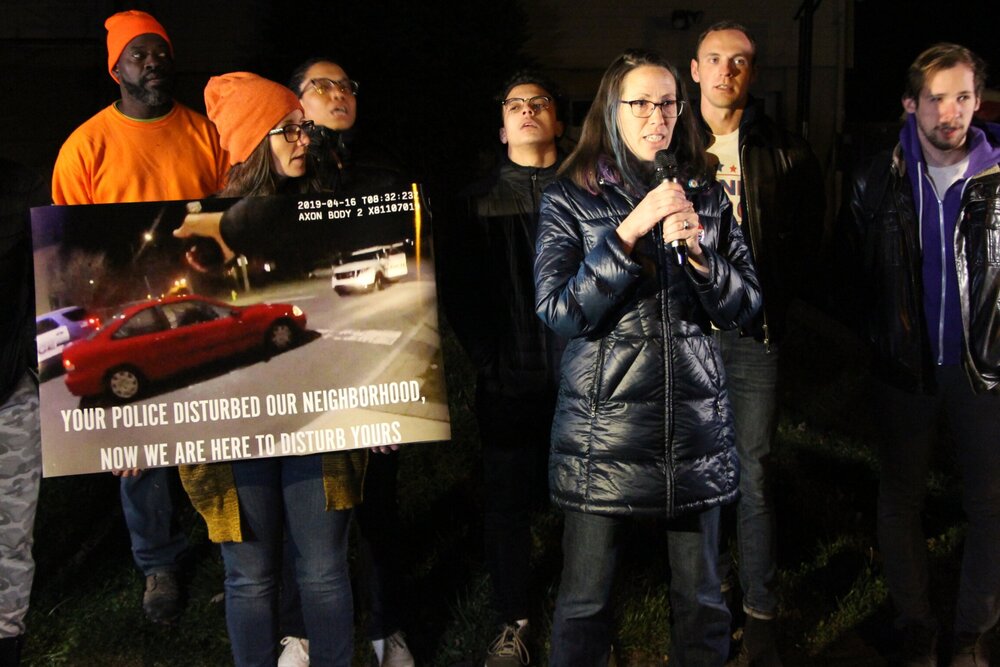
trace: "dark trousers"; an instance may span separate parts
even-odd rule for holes
[[[963,368],[955,366],[936,368],[937,390],[933,395],[910,394],[880,383],[874,404],[884,430],[879,450],[881,469],[877,517],[878,535],[888,586],[902,623],[936,624],[928,594],[928,566],[926,542],[921,523],[931,450],[944,419],[956,447],[956,459],[962,479],[962,503],[969,522],[964,548],[954,629],[956,633],[982,633],[995,625],[1000,617],[1000,447],[1000,395],[973,393]]]
[[[530,603],[530,564],[531,550],[530,517],[532,510],[544,505],[547,498],[547,461],[555,396],[523,398],[504,396],[486,391],[477,391],[476,409],[482,443],[484,510],[484,537],[485,559],[494,592],[494,604],[501,621],[508,623],[529,617]]]
[[[620,548],[620,530],[626,518],[566,511],[563,540],[564,566],[557,599],[551,638],[550,667],[603,667],[609,663],[612,630],[612,590]],[[672,521],[667,527],[667,557],[670,568],[670,601],[672,622],[670,664],[682,667],[722,667],[728,654],[730,614],[723,600],[717,568],[719,523],[720,509],[716,507],[704,512]]]
[[[400,629],[399,594],[401,587],[399,579],[400,569],[398,553],[406,547],[401,538],[397,496],[397,476],[399,464],[399,453],[394,451],[387,454],[370,453],[364,488],[364,502],[354,511],[358,530],[358,583],[363,599],[369,606],[366,634],[370,641],[387,637]]]
[[[775,588],[777,572],[774,505],[770,490],[770,464],[772,443],[777,426],[778,408],[777,396],[779,355],[776,346],[768,353],[763,344],[749,337],[741,337],[737,331],[715,332],[725,369],[736,434],[735,443],[740,462],[740,500],[735,504],[737,545],[739,560],[739,580],[743,595],[744,610],[750,615],[762,619],[775,618],[778,602]],[[729,533],[724,522],[723,546],[720,557],[720,576],[727,577],[732,558],[728,549]]]

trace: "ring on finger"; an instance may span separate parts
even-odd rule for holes
[[[688,220],[686,218],[683,222],[683,228],[684,230],[688,230],[690,228],[690,224]]]

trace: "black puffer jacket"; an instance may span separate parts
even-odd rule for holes
[[[690,194],[705,231],[703,247],[710,274],[703,278],[689,266],[679,267],[663,246],[657,229],[637,242],[631,256],[625,254],[615,229],[637,204],[637,199],[613,184],[603,184],[603,193],[594,195],[563,178],[545,191],[541,206],[535,270],[537,314],[569,343],[564,354],[550,461],[550,487],[554,503],[569,509],[596,514],[673,516],[704,510],[735,498],[738,487],[738,459],[733,447],[734,432],[721,359],[711,333],[711,323],[728,330],[748,323],[760,307],[760,289],[747,246],[732,217],[729,202],[717,184]]]

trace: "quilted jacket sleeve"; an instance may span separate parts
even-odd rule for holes
[[[761,293],[759,281],[752,257],[739,225],[733,219],[730,203],[726,200],[720,208],[720,217],[718,243],[713,247],[703,247],[704,258],[709,268],[709,276],[702,276],[688,264],[686,270],[693,283],[700,302],[714,324],[721,329],[728,330],[747,326],[761,307]]]
[[[567,189],[576,187],[566,181],[560,181],[545,191],[541,200],[534,272],[536,289],[535,309],[540,318],[559,335],[568,338],[592,335],[601,331],[610,315],[625,301],[630,288],[640,276],[640,266],[626,254],[615,231],[617,225],[610,221],[591,220],[567,193]]]

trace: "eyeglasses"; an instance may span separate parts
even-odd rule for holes
[[[312,87],[315,92],[324,97],[335,89],[343,94],[357,95],[359,86],[358,82],[350,79],[342,80],[334,80],[327,78],[316,78],[308,80],[308,85]],[[299,96],[301,98],[307,89],[303,89]]]
[[[658,103],[647,100],[636,100],[626,101],[622,100],[621,104],[629,105],[634,116],[638,118],[647,118],[651,117],[655,109],[659,108],[663,118],[675,118],[680,116],[684,109],[684,101],[672,100],[666,100]]]
[[[503,100],[501,104],[508,114],[518,114],[523,110],[525,105],[529,107],[533,113],[539,113],[549,108],[552,101],[551,96],[536,96],[529,98],[510,98]]]
[[[314,121],[304,121],[299,124],[289,124],[279,128],[274,128],[267,133],[268,136],[282,134],[288,143],[295,143],[299,141],[303,132],[307,133],[311,132],[314,127]]]

